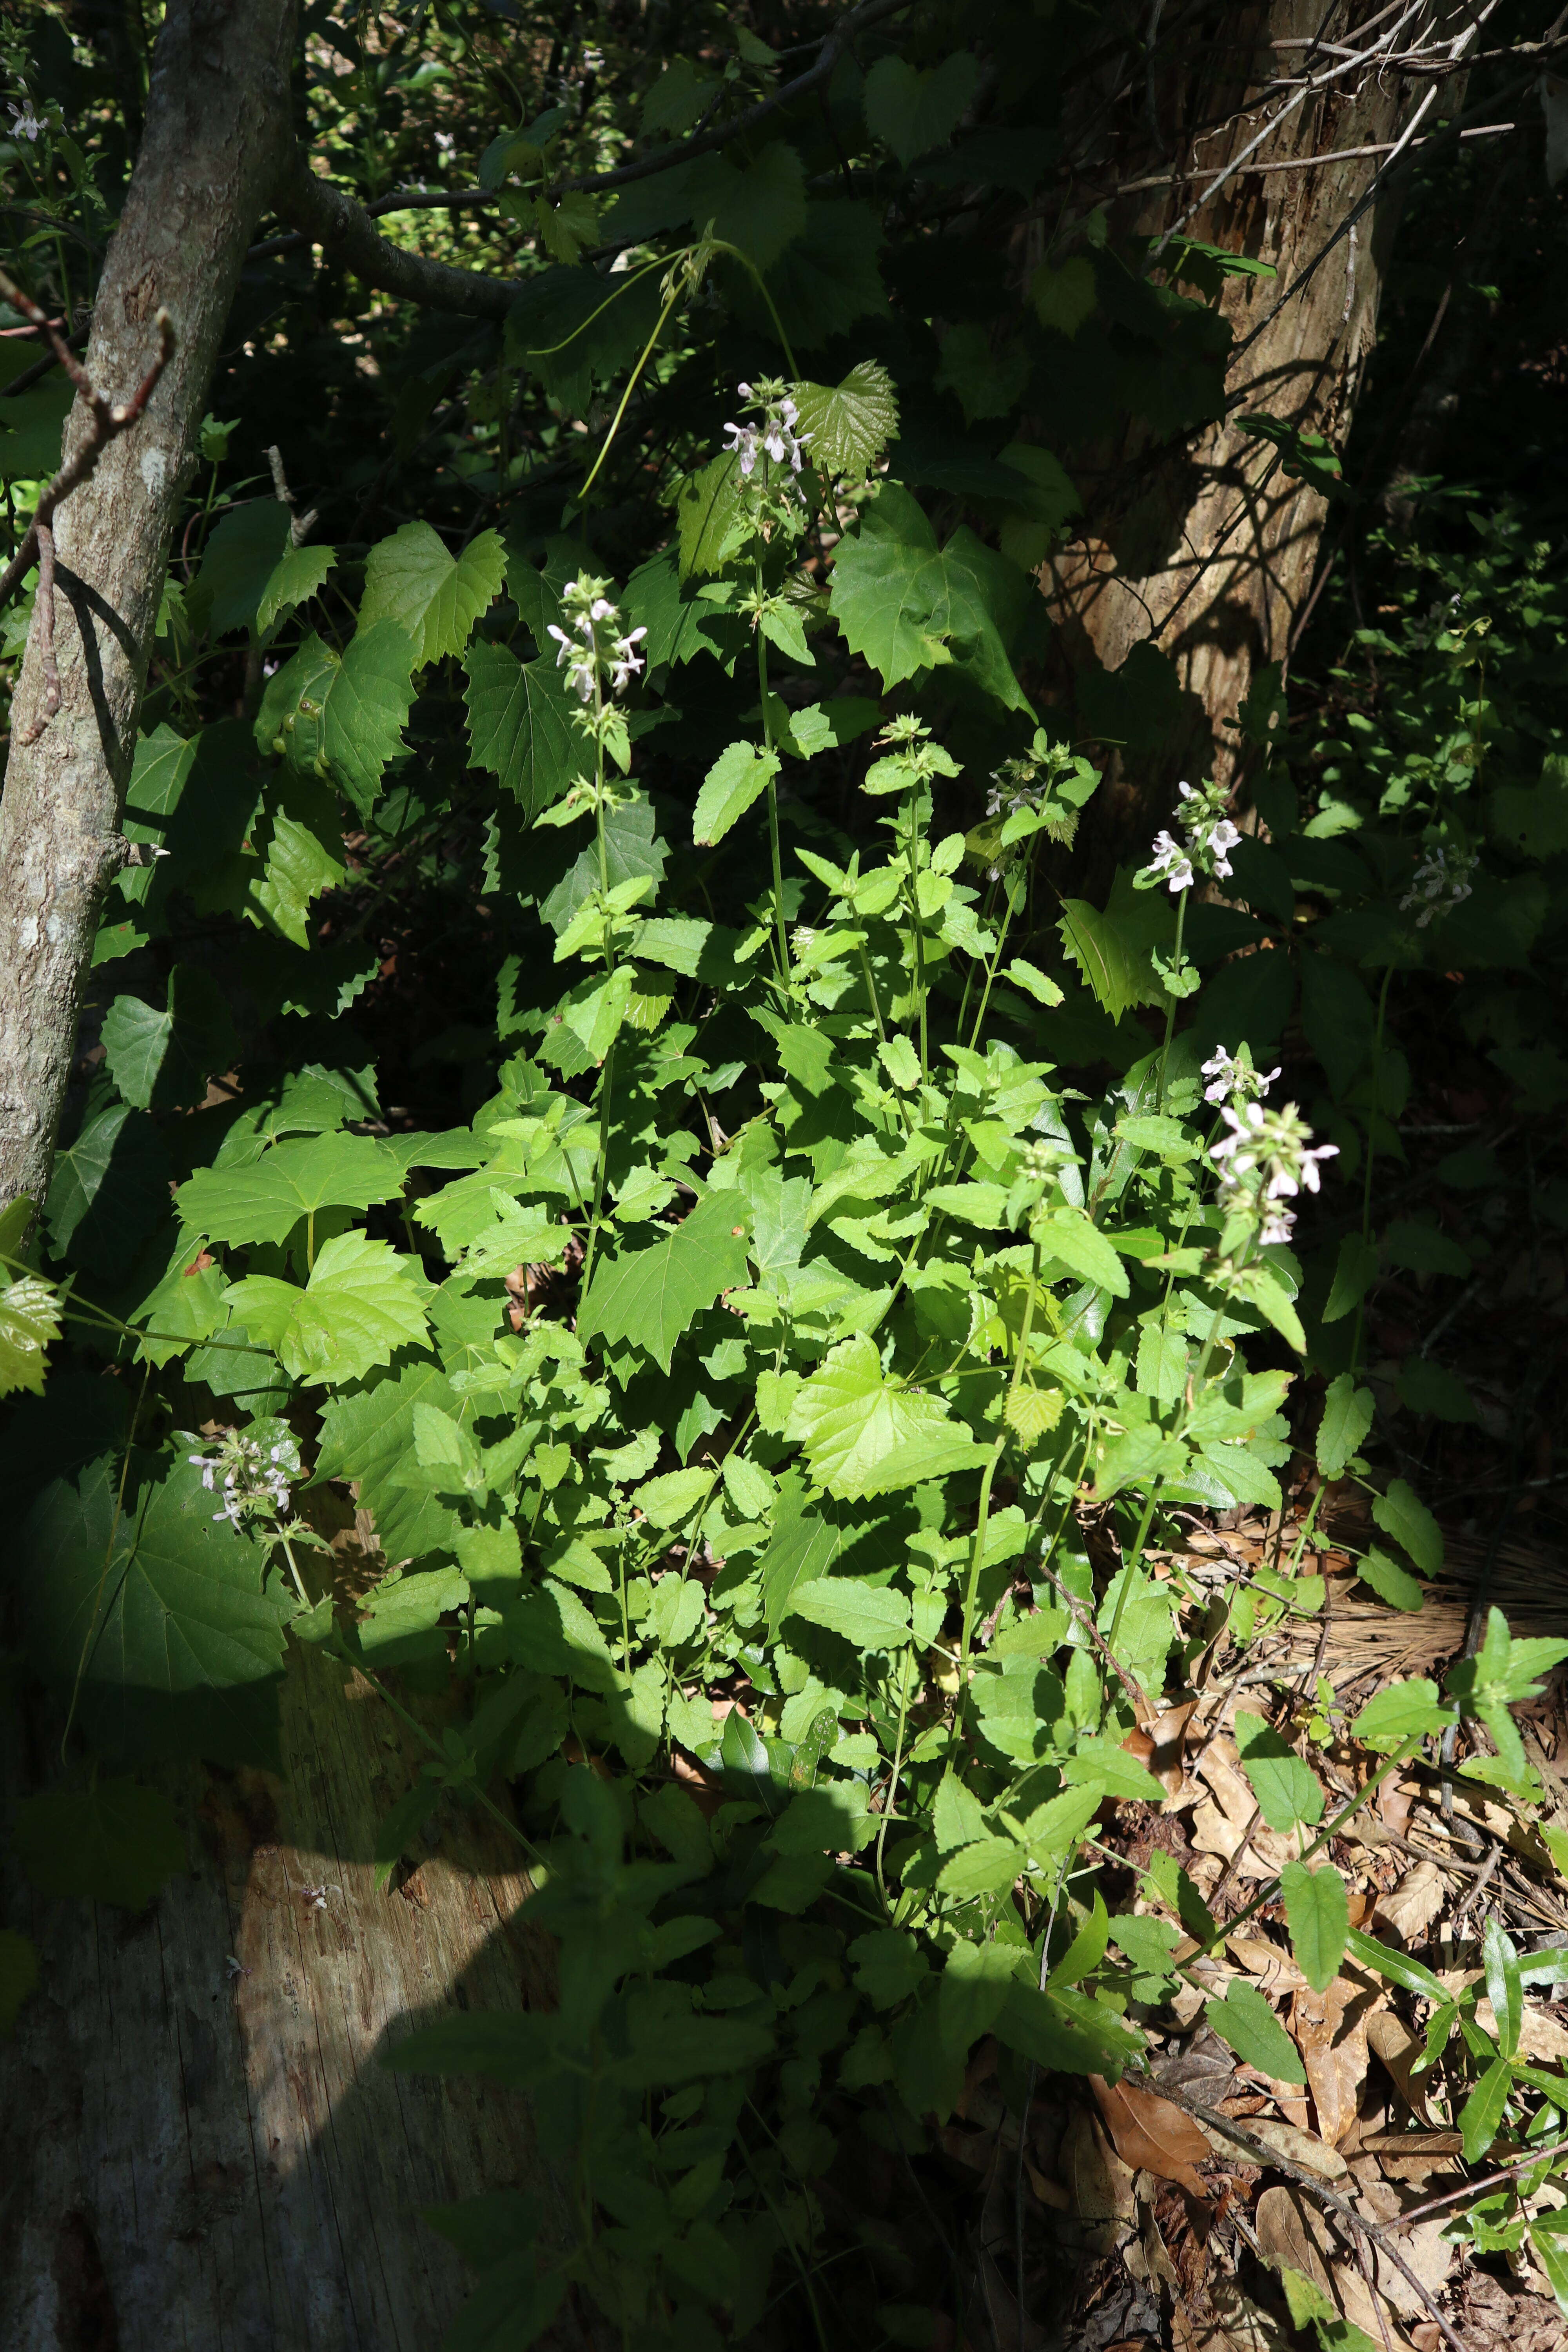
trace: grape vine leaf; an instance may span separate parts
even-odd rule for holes
[[[480,643],[472,646],[467,660],[469,744],[473,764],[492,773],[517,800],[530,823],[562,798],[584,762],[571,727],[569,704],[557,666],[544,658],[524,665],[508,647]]]
[[[60,1334],[60,1305],[53,1286],[36,1275],[26,1275],[0,1287],[0,1398],[23,1390],[43,1394],[47,1349]]]
[[[186,612],[194,622],[216,636],[257,625],[259,604],[289,542],[290,511],[277,498],[257,498],[225,513],[212,530],[204,551],[201,566],[186,594]]]
[[[370,1138],[331,1133],[278,1143],[250,1165],[204,1166],[178,1190],[174,1200],[186,1230],[226,1244],[282,1243],[300,1220],[325,1207],[364,1209],[396,1197],[403,1188],[403,1172],[395,1155]]]
[[[271,1348],[290,1375],[306,1385],[340,1384],[363,1378],[373,1368],[388,1363],[399,1346],[422,1344],[427,1335],[426,1303],[431,1290],[416,1257],[396,1253],[387,1242],[351,1231],[327,1241],[320,1250],[304,1288],[269,1276],[249,1276],[230,1286],[225,1297],[251,1338]]]
[[[900,409],[893,380],[879,361],[868,360],[857,363],[835,388],[809,382],[791,386],[799,413],[796,428],[807,444],[812,463],[830,476],[856,481],[866,479],[886,446],[898,434]]]
[[[952,662],[1007,709],[1031,709],[1009,662],[1003,630],[1018,617],[1014,587],[1024,577],[963,525],[940,551],[931,521],[910,492],[889,483],[866,512],[858,534],[842,541],[834,565],[831,607],[850,649],[872,661],[889,688],[927,669]]]
[[[258,747],[278,752],[301,775],[329,772],[363,817],[373,806],[387,761],[403,747],[403,731],[414,697],[412,676],[418,650],[405,629],[395,620],[381,620],[357,631],[341,659],[313,632],[269,681],[255,725]]]
[[[29,1512],[15,1550],[27,1646],[36,1671],[60,1692],[78,1691],[77,1720],[92,1747],[123,1756],[194,1756],[279,1769],[278,1697],[283,1665],[284,1626],[293,1609],[276,1581],[264,1588],[265,1554],[223,1517],[195,1464],[180,1459],[158,1475],[143,1461],[121,1507],[120,1456],[97,1456],[74,1479],[51,1483]]]
[[[128,1103],[114,1103],[88,1121],[72,1142],[58,1152],[46,1205],[46,1223],[54,1246],[89,1270],[111,1276],[122,1271],[128,1252],[145,1237],[167,1208],[169,1165],[163,1139],[151,1117]]]
[[[785,1429],[786,1439],[802,1444],[813,1476],[831,1495],[852,1501],[983,1465],[992,1450],[976,1444],[964,1425],[953,1422],[942,1400],[885,1378],[875,1343],[863,1332],[842,1341],[795,1393]]]
[[[962,49],[928,70],[921,71],[898,55],[879,58],[866,79],[864,101],[867,124],[873,135],[884,141],[906,168],[919,157],[947,142],[977,89],[980,68],[973,56]]]
[[[798,149],[787,141],[774,139],[757,152],[752,161],[740,168],[718,154],[706,158],[689,169],[684,194],[688,215],[720,240],[740,248],[758,269],[767,270],[805,226],[807,213],[803,161]]]
[[[476,622],[500,592],[506,578],[506,550],[499,533],[489,529],[477,535],[455,560],[430,523],[416,519],[372,548],[366,562],[365,589],[358,615],[362,632],[381,621],[395,622],[417,647],[417,666],[426,666],[465,650]]]
[[[186,1843],[168,1795],[127,1777],[98,1778],[88,1786],[50,1790],[17,1801],[11,1835],[16,1856],[30,1884],[44,1895],[107,1901],[132,1910],[143,1909],[168,1879],[187,1870]]]
[[[360,1391],[337,1394],[324,1407],[313,1485],[338,1479],[357,1481],[359,1502],[372,1515],[384,1551],[390,1561],[423,1561],[432,1555],[454,1553],[463,1524],[458,1512],[431,1490],[395,1485],[395,1475],[414,1454],[415,1411],[421,1402],[455,1415],[461,1408],[446,1373],[434,1362],[416,1360],[394,1373],[382,1372]]]
[[[191,1108],[203,1101],[210,1075],[226,1069],[236,1049],[236,1034],[226,993],[207,973],[191,964],[174,964],[169,974],[165,1005],[161,1009],[128,994],[115,999],[103,1021],[101,1036],[109,1069],[123,1099],[141,1109]]]
[[[336,563],[335,551],[329,546],[288,546],[265,584],[257,607],[255,626],[264,638],[279,614],[307,601],[320,588]]]
[[[649,1247],[600,1261],[576,1320],[578,1338],[597,1337],[608,1347],[627,1339],[652,1356],[662,1370],[669,1373],[675,1344],[698,1315],[711,1305],[723,1290],[745,1283],[749,1213],[734,1192],[710,1192],[670,1234]]]

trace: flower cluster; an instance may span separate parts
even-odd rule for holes
[[[1222,1117],[1229,1131],[1212,1148],[1211,1158],[1219,1172],[1221,1202],[1228,1220],[1238,1217],[1257,1225],[1257,1240],[1263,1246],[1288,1242],[1293,1230],[1295,1213],[1279,1204],[1296,1196],[1303,1185],[1315,1193],[1320,1188],[1319,1163],[1338,1154],[1337,1145],[1310,1146],[1311,1132],[1292,1103],[1271,1112],[1256,1100],[1223,1107]]]
[[[748,480],[755,468],[760,450],[774,466],[787,464],[793,475],[800,474],[805,444],[813,436],[795,432],[800,411],[780,381],[762,378],[756,386],[740,383],[736,391],[746,404],[762,412],[759,422],[743,425],[727,422],[722,428],[727,436],[726,452],[739,455],[741,475]]]
[[[11,137],[36,142],[45,127],[34,110],[30,97],[24,95],[20,106],[14,102],[8,103],[8,110],[11,117]]]
[[[605,593],[610,583],[583,575],[566,584],[562,598],[563,610],[572,622],[571,631],[551,623],[547,634],[558,643],[557,667],[567,666],[567,683],[584,705],[593,701],[605,681],[612,695],[622,691],[645,665],[637,649],[647,632],[641,626],[621,635],[619,610]]]
[[[1240,831],[1226,814],[1224,789],[1210,782],[1196,789],[1184,780],[1177,788],[1187,806],[1180,814],[1186,840],[1179,845],[1167,829],[1156,835],[1150,863],[1143,871],[1147,887],[1163,880],[1173,894],[1192,887],[1196,876],[1228,877],[1232,871],[1228,853],[1241,842]]]
[[[1215,1106],[1228,1102],[1244,1105],[1263,1097],[1281,1073],[1279,1066],[1267,1074],[1260,1074],[1253,1066],[1248,1046],[1244,1043],[1236,1057],[1220,1045],[1212,1057],[1202,1066],[1202,1076],[1212,1082],[1205,1088],[1205,1100]]]
[[[1446,915],[1472,894],[1471,876],[1479,861],[1476,856],[1455,851],[1452,856],[1440,845],[1428,849],[1413,875],[1411,888],[1399,902],[1399,912],[1416,911],[1416,928],[1425,928],[1435,919]]]
[[[297,1445],[281,1424],[271,1423],[265,1434],[279,1432],[274,1443],[233,1429],[224,1433],[212,1454],[193,1453],[186,1458],[202,1471],[205,1488],[223,1493],[223,1507],[212,1515],[215,1520],[227,1520],[237,1528],[253,1517],[285,1520],[290,1508],[290,1482],[299,1477],[301,1466]]]

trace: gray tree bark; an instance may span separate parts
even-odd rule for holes
[[[144,377],[157,350],[156,311],[170,312],[177,345],[141,421],[108,446],[92,475],[58,510],[56,635],[62,704],[40,730],[46,686],[37,611],[13,705],[11,749],[0,803],[0,1210],[24,1193],[41,1205],[47,1185],[103,892],[126,855],[119,828],[163,577],[165,551],[193,463],[193,445],[248,239],[290,156],[288,75],[293,37],[294,0],[172,0],[154,53],[144,135],[96,300],[87,365],[96,385],[120,399]],[[67,457],[89,428],[89,412],[79,397],[66,425]]]
[[[0,2120],[0,2344],[16,2352],[434,2352],[467,2295],[471,2276],[454,2249],[420,2218],[427,2206],[510,2187],[540,2194],[547,2239],[563,2234],[564,2209],[536,2145],[528,2099],[472,2078],[393,2074],[380,2061],[415,2026],[459,2009],[512,2012],[554,2004],[553,1948],[515,1916],[529,1890],[519,1852],[482,1813],[448,1814],[441,1842],[380,1891],[374,1859],[380,1819],[416,1778],[427,1752],[369,1687],[310,1650],[293,1657],[282,1693],[284,1778],[181,1768],[165,1778],[185,1828],[190,1867],[140,1913],[36,1896],[16,1880],[0,1893],[0,1918],[35,1941],[41,1975],[6,2047]],[[544,2347],[593,2345],[595,2326],[566,2305]]]
[[[1086,499],[1084,534],[1041,572],[1067,672],[1097,661],[1117,671],[1135,645],[1150,639],[1173,660],[1185,694],[1184,720],[1157,754],[1112,759],[1104,817],[1123,853],[1153,808],[1167,810],[1177,778],[1212,772],[1234,782],[1237,752],[1226,728],[1261,667],[1286,661],[1311,586],[1328,501],[1238,421],[1258,412],[1342,448],[1376,332],[1377,310],[1403,195],[1399,173],[1373,186],[1419,109],[1429,131],[1438,110],[1435,88],[1365,64],[1342,70],[1342,56],[1312,42],[1341,44],[1366,11],[1322,8],[1321,0],[1272,0],[1226,11],[1190,62],[1167,69],[1156,49],[1148,80],[1119,98],[1111,142],[1117,182],[1181,173],[1179,185],[1124,193],[1112,210],[1118,232],[1157,236],[1173,226],[1230,163],[1240,168],[1184,222],[1185,236],[1272,266],[1276,276],[1227,278],[1218,306],[1237,341],[1222,421],[1162,449],[1147,442],[1064,453]],[[1438,32],[1462,39],[1469,13],[1437,8],[1405,26],[1399,46]],[[1293,92],[1270,82],[1334,75],[1286,111]],[[1456,111],[1460,94],[1452,79],[1442,84],[1441,111]],[[1279,125],[1258,142],[1268,115]]]

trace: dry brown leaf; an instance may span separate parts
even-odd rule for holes
[[[1369,2060],[1364,2016],[1377,1996],[1363,1983],[1342,1975],[1321,1995],[1309,1989],[1293,1997],[1290,2029],[1300,2051],[1317,2114],[1320,2135],[1331,2145],[1337,2145],[1352,2122]]]
[[[1241,2121],[1241,2127],[1281,2158],[1330,2181],[1347,2177],[1349,2168],[1342,2156],[1316,2135],[1276,2119],[1260,2116]],[[1213,2150],[1234,2159],[1246,2154],[1217,2130],[1205,2127],[1205,2133]]]
[[[1187,1728],[1197,1704],[1194,1699],[1164,1710],[1149,1727],[1153,1749],[1147,1767],[1166,1790],[1167,1800],[1176,1797],[1182,1789],[1185,1776],[1184,1744]]]
[[[1405,2263],[1430,2296],[1436,2297],[1446,2284],[1458,2257],[1457,2248],[1444,2239],[1449,2216],[1441,2214],[1400,2231],[1398,2243]],[[1375,2287],[1403,2317],[1429,2317],[1429,2305],[1374,2242],[1371,2251]],[[1397,2221],[1406,2206],[1393,2185],[1375,2178],[1362,2182],[1359,2201],[1370,2219],[1386,2226]]]
[[[1091,2075],[1089,2080],[1117,2154],[1126,2165],[1177,2183],[1195,2197],[1205,2198],[1208,2191],[1194,2167],[1209,2154],[1208,2144],[1199,2126],[1171,2103],[1137,2087]]]
[[[1070,2118],[1063,2142],[1058,2166],[1077,2215],[1087,2223],[1100,2225],[1101,2251],[1107,2251],[1115,2239],[1115,2223],[1131,2221],[1136,2210],[1131,2169],[1116,2156],[1097,2120],[1081,2108]]]
[[[1291,2352],[1299,2340],[1284,2320],[1247,2297],[1234,2279],[1215,2279],[1208,2295],[1213,2319],[1200,2326],[1185,2339],[1196,2352]],[[1174,2312],[1173,2315],[1173,2343],[1177,2346]]]
[[[1390,1893],[1379,1898],[1373,1919],[1390,1928],[1406,1947],[1420,1939],[1443,1907],[1446,1891],[1443,1877],[1434,1862],[1425,1861],[1405,1874]]]
[[[1407,2105],[1423,2124],[1430,2121],[1424,2078],[1412,2074],[1413,2063],[1424,2051],[1425,2038],[1415,2033],[1385,2005],[1372,2011],[1365,2021],[1366,2042],[1395,2083]]]
[[[1292,1958],[1266,1937],[1250,1936],[1234,1936],[1226,1939],[1226,1950],[1241,1969],[1265,1991],[1277,1993],[1310,1990],[1309,1983]]]
[[[1568,2030],[1555,2014],[1527,2000],[1523,2000],[1518,2055],[1545,2064],[1560,2063],[1568,2058]],[[1483,1998],[1476,2004],[1475,2020],[1487,2032],[1497,2035],[1497,2024],[1490,2001]]]
[[[1207,1785],[1224,1817],[1233,1824],[1238,1835],[1246,1830],[1256,1810],[1256,1799],[1240,1771],[1238,1753],[1234,1738],[1220,1733],[1210,1741],[1194,1766],[1197,1774]]]
[[[1353,2251],[1341,2249],[1326,2220],[1301,2191],[1276,2187],[1264,2192],[1256,2208],[1255,2227],[1264,2255],[1276,2269],[1291,2268],[1312,2279],[1333,2301],[1344,2316],[1381,2346],[1385,2340],[1394,2352],[1410,2352],[1409,2341],[1380,2300],[1373,2297],[1359,2270]]]

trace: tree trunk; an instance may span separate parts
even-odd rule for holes
[[[41,1979],[6,2051],[7,2095],[0,2117],[0,2344],[19,2352],[434,2352],[465,2296],[468,2273],[454,2250],[419,2217],[428,2204],[516,2186],[542,2195],[547,2234],[560,2223],[560,2201],[536,2150],[527,2100],[470,2078],[395,2075],[378,2063],[388,2043],[451,2008],[510,2011],[552,2002],[551,1948],[513,1916],[529,1889],[515,1848],[479,1812],[459,1816],[439,1847],[384,1894],[375,1888],[374,1835],[386,1806],[410,1785],[426,1752],[357,1676],[349,1686],[315,1651],[293,1657],[283,1694],[284,1784],[260,1772],[172,1774],[193,1865],[141,1914],[10,1894],[7,1918],[37,1944]],[[545,2343],[586,2343],[568,2309]]]
[[[1111,211],[1117,234],[1158,236],[1183,220],[1184,236],[1272,266],[1275,277],[1227,277],[1218,307],[1236,336],[1223,421],[1160,448],[1148,439],[1074,454],[1088,520],[1084,535],[1048,565],[1043,579],[1067,666],[1119,670],[1133,647],[1151,639],[1173,661],[1184,693],[1183,718],[1156,753],[1112,762],[1109,819],[1122,855],[1152,809],[1167,810],[1178,777],[1211,772],[1234,782],[1237,761],[1225,730],[1264,665],[1286,662],[1311,586],[1328,501],[1239,420],[1258,413],[1342,447],[1375,333],[1378,304],[1400,203],[1398,175],[1316,265],[1314,260],[1356,211],[1387,155],[1342,153],[1395,142],[1432,87],[1361,67],[1288,108],[1295,91],[1264,91],[1279,75],[1324,74],[1341,61],[1310,43],[1344,38],[1316,0],[1271,0],[1268,5],[1228,12],[1193,66],[1161,71],[1122,96],[1114,157],[1118,184],[1182,172],[1178,185],[1123,194]],[[1279,121],[1246,166],[1184,217],[1205,186],[1257,141],[1268,110]],[[1445,112],[1457,99],[1452,82],[1441,85]],[[1299,167],[1262,173],[1259,162]]]
[[[25,1192],[41,1204],[47,1184],[103,891],[125,856],[118,832],[172,529],[189,478],[193,445],[247,242],[290,154],[288,77],[294,21],[293,0],[173,0],[157,42],[142,142],[97,297],[87,367],[96,385],[119,399],[144,377],[157,350],[156,311],[168,310],[177,345],[141,421],[108,446],[94,473],[59,508],[55,609],[61,707],[46,723],[40,598],[13,706],[11,749],[0,805],[0,1209]],[[89,430],[90,412],[79,397],[66,425],[67,457]]]

